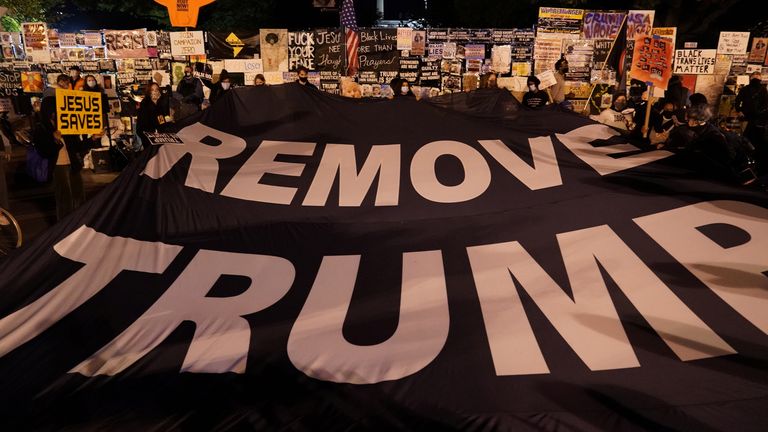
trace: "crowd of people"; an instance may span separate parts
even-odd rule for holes
[[[612,127],[649,148],[664,149],[681,154],[698,167],[734,179],[745,185],[757,181],[760,170],[768,169],[768,94],[759,71],[751,75],[750,83],[741,90],[736,99],[735,109],[743,123],[714,122],[712,110],[706,98],[685,88],[677,75],[672,77],[663,98],[649,101],[646,84],[632,79],[628,93],[621,91],[613,95],[610,106],[598,114],[589,116],[594,120]],[[69,73],[58,75],[55,87],[48,88],[39,100],[33,99],[32,127],[29,139],[37,155],[47,162],[56,201],[57,218],[61,219],[84,202],[84,193],[81,172],[87,152],[102,145],[102,135],[63,135],[56,129],[56,89],[71,89],[102,93],[103,106],[108,106],[106,95],[93,75],[82,76],[79,67],[72,66]],[[147,85],[135,111],[134,147],[136,151],[149,146],[141,140],[145,133],[156,131],[168,123],[188,117],[221,100],[233,87],[232,78],[226,70],[222,71],[216,83],[196,77],[192,66],[186,66],[183,76],[174,89],[152,82]],[[568,62],[563,57],[555,65],[555,83],[543,91],[539,77],[527,77],[527,91],[521,96],[521,104],[529,110],[539,110],[551,105],[566,110],[573,108],[565,97],[565,76],[568,71]],[[415,94],[408,80],[396,78],[376,96],[388,98],[410,98],[419,99],[436,95]],[[5,120],[0,128],[5,159],[9,159],[12,144],[19,137]],[[360,99],[363,95],[362,86],[352,80],[342,81],[341,95]],[[479,88],[498,88],[498,76],[492,72],[480,76]],[[309,70],[300,66],[296,71],[296,84],[317,89],[309,80]],[[0,172],[0,208],[9,206],[4,172]],[[253,86],[267,85],[264,75],[255,75]],[[207,98],[203,87],[209,87]],[[109,123],[105,112],[105,125]]]

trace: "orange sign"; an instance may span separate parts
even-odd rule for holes
[[[651,84],[656,87],[666,90],[670,78],[672,74],[672,64],[673,60],[674,44],[671,39],[663,38],[656,36],[639,36],[635,41],[634,50],[630,75],[632,79],[636,79]]]
[[[204,6],[214,2],[214,0],[154,0],[158,3],[166,7],[169,13],[171,24],[174,27],[196,27],[198,17],[199,9]]]

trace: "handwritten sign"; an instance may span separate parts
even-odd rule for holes
[[[651,10],[632,10],[628,12],[627,21],[627,40],[634,40],[641,36],[651,36],[653,25],[655,15],[655,11]]]
[[[586,13],[585,12],[582,32],[584,39],[615,39],[617,36],[625,19],[626,14],[623,13],[591,11]]]
[[[701,75],[706,75],[713,74],[717,56],[717,50],[713,49],[704,50],[700,49],[685,49],[681,50],[676,50],[675,55],[673,74]]]
[[[720,54],[725,54],[729,55],[734,54],[743,54],[747,53],[750,34],[749,32],[721,32],[718,44],[717,52]]]
[[[95,134],[101,133],[104,127],[103,120],[103,114],[102,97],[100,93],[57,89],[56,94],[56,104],[57,126],[63,135]]]
[[[171,55],[176,56],[205,55],[205,49],[203,31],[193,31],[191,32],[170,32],[171,50]]]

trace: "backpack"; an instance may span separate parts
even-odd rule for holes
[[[45,183],[48,181],[50,160],[42,156],[34,146],[32,145],[27,147],[26,162],[26,172],[32,179],[39,183]]]

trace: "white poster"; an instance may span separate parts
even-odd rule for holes
[[[700,49],[685,49],[681,50],[676,50],[673,69],[673,74],[707,75],[714,74],[714,70],[717,57],[717,50],[713,49],[704,50]]]
[[[491,57],[492,61],[491,66],[492,71],[503,74],[509,73],[511,66],[511,45],[497,45],[492,47],[492,52]]]
[[[413,29],[409,28],[397,28],[397,50],[411,50],[413,42]]]
[[[171,48],[171,54],[174,56],[205,55],[204,37],[202,31],[193,31],[189,32],[170,32]]]
[[[721,32],[720,35],[717,51],[720,54],[726,54],[730,55],[735,54],[746,54],[748,49],[748,45],[750,34],[749,32]]]

